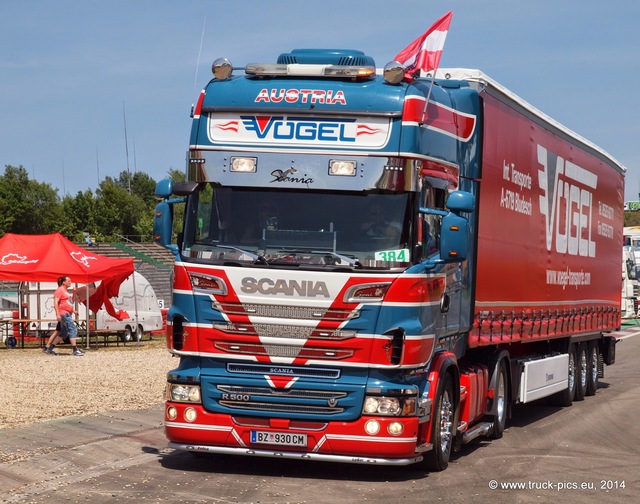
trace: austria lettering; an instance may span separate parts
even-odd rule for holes
[[[314,89],[273,89],[269,90],[265,88],[260,91],[255,99],[255,103],[278,103],[283,102],[290,103],[342,105],[347,105],[346,98],[343,91],[339,91]]]

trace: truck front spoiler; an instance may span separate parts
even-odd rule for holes
[[[201,445],[197,445],[169,442],[168,446],[174,449],[199,453],[252,456],[274,458],[283,458],[287,459],[332,462],[359,464],[392,465],[405,466],[417,463],[423,460],[423,455],[418,455],[408,458],[394,459],[363,457],[302,452],[293,452],[278,450],[264,450],[242,447],[225,447]]]

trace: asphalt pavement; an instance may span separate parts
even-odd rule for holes
[[[245,457],[198,457],[168,448],[162,425],[163,405],[159,404],[147,410],[107,413],[84,417],[73,417],[34,424],[24,428],[0,430],[0,503],[113,502],[248,503],[264,504],[307,503],[349,503],[353,502],[419,504],[426,502],[491,502],[495,504],[532,503],[556,503],[571,504],[637,502],[640,479],[638,472],[640,425],[632,420],[640,414],[640,327],[628,325],[619,334],[616,365],[607,368],[596,395],[563,409],[538,402],[517,406],[502,439],[474,441],[455,454],[448,469],[440,473],[425,473],[412,466],[403,468],[319,463]]]

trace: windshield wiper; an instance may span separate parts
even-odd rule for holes
[[[322,250],[295,249],[286,249],[286,252],[290,253],[299,254],[306,254],[329,255],[340,260],[346,262],[350,266],[359,268],[363,268],[363,266],[358,260],[332,251]]]
[[[346,262],[351,266],[361,268],[363,268],[363,266],[357,259],[351,258],[347,256],[330,251],[329,252],[323,251],[324,252],[316,251],[312,251],[312,253],[318,253],[329,254],[334,257]]]
[[[250,251],[245,250],[234,246],[216,244],[216,247],[229,249],[237,251],[248,256],[254,260],[254,264],[261,264],[269,266],[269,263],[266,258],[262,255],[256,254]]]

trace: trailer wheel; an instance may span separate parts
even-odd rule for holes
[[[570,343],[567,351],[568,355],[568,386],[562,391],[550,396],[551,403],[555,405],[564,407],[571,406],[576,390],[576,351],[574,343]]]
[[[506,366],[506,362],[503,358],[496,366],[495,372],[498,373],[497,382],[493,400],[496,405],[496,414],[493,419],[492,438],[497,439],[502,438],[505,427],[506,427],[508,398],[508,386]]]
[[[133,337],[133,332],[132,327],[128,325],[124,327],[126,328],[122,334],[121,338],[124,342],[128,342],[132,341]]]
[[[438,386],[432,424],[431,441],[433,446],[432,450],[425,455],[423,463],[424,467],[430,471],[441,471],[447,469],[453,445],[453,425],[455,413],[455,399],[453,393],[452,379],[450,373],[445,373]]]
[[[139,342],[143,339],[143,335],[144,331],[142,325],[138,325],[135,334],[134,334],[136,343],[137,342]]]
[[[580,343],[577,348],[576,359],[576,390],[574,400],[576,401],[580,401],[584,400],[587,388],[588,378],[588,358],[587,345],[584,343]]]
[[[588,344],[588,358],[587,360],[588,364],[587,381],[586,396],[594,396],[598,387],[599,375],[599,347],[597,342],[593,341]]]

